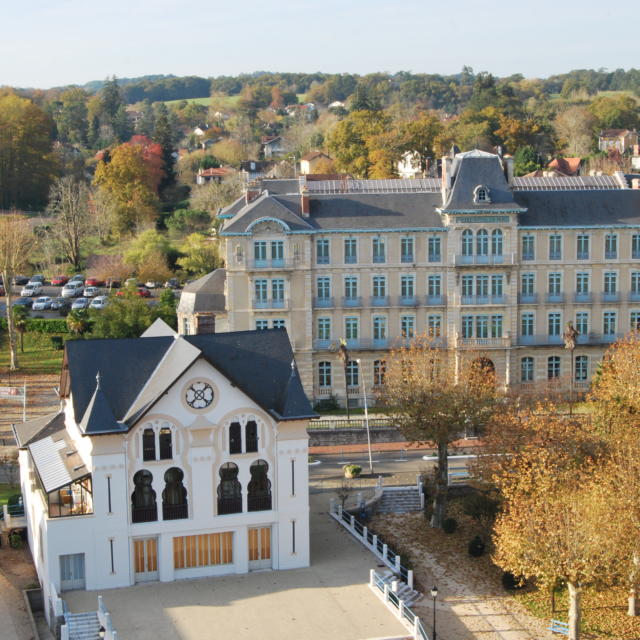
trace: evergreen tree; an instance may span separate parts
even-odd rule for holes
[[[161,189],[173,183],[175,179],[174,162],[173,154],[174,150],[173,134],[169,118],[169,114],[166,106],[161,102],[157,108],[155,126],[152,139],[161,146],[164,163],[165,176],[160,187]]]
[[[120,107],[124,104],[120,88],[115,75],[111,79],[107,79],[103,88],[101,97],[103,113],[108,121],[113,121]]]
[[[123,103],[118,109],[114,118],[113,119],[112,124],[114,132],[119,142],[127,142],[131,137],[133,130]]]
[[[137,123],[135,129],[137,134],[143,135],[151,139],[153,137],[155,126],[155,116],[151,101],[147,99],[144,102],[142,109],[143,116]]]

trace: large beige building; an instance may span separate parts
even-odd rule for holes
[[[226,243],[226,269],[187,287],[178,310],[181,332],[230,331],[285,326],[290,334],[305,390],[316,402],[334,396],[341,404],[361,402],[363,380],[368,394],[380,381],[386,352],[395,344],[419,334],[432,334],[451,354],[474,348],[492,361],[499,379],[506,385],[536,382],[569,375],[572,362],[561,337],[569,320],[579,332],[573,370],[577,387],[586,387],[607,346],[640,322],[640,191],[637,180],[619,173],[609,176],[514,178],[509,159],[476,150],[443,159],[442,179],[318,181],[294,180],[265,181],[222,213],[226,221],[221,234]],[[346,339],[351,358],[345,375],[336,350],[341,338]],[[217,301],[209,309],[204,302],[206,296]]]

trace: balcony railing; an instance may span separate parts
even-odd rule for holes
[[[414,254],[402,254],[401,257],[401,263],[412,263],[416,260]]]
[[[575,293],[574,298],[574,302],[579,303],[587,303],[587,304],[592,302],[592,296],[591,292],[587,292],[583,293]]]
[[[218,515],[223,515],[237,513],[242,513],[242,497],[237,497],[235,498],[218,498]]]
[[[462,338],[458,337],[456,343],[458,347],[474,348],[478,349],[492,347],[510,347],[511,341],[509,337],[476,338]]]
[[[333,342],[329,339],[317,339],[313,340],[313,348],[316,350],[326,350],[330,348],[332,343]]]
[[[589,252],[578,251],[577,254],[577,259],[580,260],[588,260],[589,258]]]
[[[272,506],[272,501],[271,494],[267,496],[248,496],[248,511],[258,511],[271,510]]]
[[[640,291],[635,292],[631,291],[628,296],[628,300],[631,302],[640,302]]]
[[[618,255],[617,251],[605,251],[605,259],[608,260],[614,260],[618,258]]]
[[[609,292],[607,293],[602,293],[601,296],[601,301],[605,303],[619,302],[620,298],[620,296],[619,292]]]
[[[520,304],[537,304],[538,300],[538,295],[535,293],[520,293],[518,296],[518,300]]]
[[[313,302],[313,306],[316,308],[334,308],[334,297],[314,297]]]
[[[426,294],[426,305],[431,306],[442,306],[446,304],[446,296],[441,294],[437,295],[432,295]]]
[[[275,258],[271,259],[254,259],[248,261],[247,268],[251,270],[259,270],[263,269],[268,270],[293,269],[294,265],[292,261],[281,258]]]
[[[388,294],[383,296],[370,296],[370,305],[373,307],[389,307],[389,298]]]
[[[456,254],[454,257],[454,262],[455,266],[463,266],[467,265],[472,266],[477,265],[488,266],[515,265],[515,254],[511,253],[498,255],[470,255]]]
[[[429,254],[428,258],[428,262],[431,263],[438,263],[442,261],[442,256],[439,252],[438,254]]]
[[[344,257],[344,263],[347,264],[356,264],[357,262],[357,256],[352,255],[348,255]]]
[[[481,305],[500,304],[498,305],[506,304],[507,299],[505,295],[463,295],[461,298],[461,305]]]
[[[414,307],[418,305],[418,297],[415,295],[399,295],[397,301],[398,299],[398,306],[412,306]]]
[[[342,296],[342,303],[343,307],[358,307],[362,306],[361,296]]]
[[[137,523],[157,521],[157,505],[149,507],[132,507],[132,523]]]
[[[372,258],[373,263],[377,264],[381,264],[386,262],[386,256],[384,255],[373,255],[373,260]]]
[[[188,503],[176,505],[171,505],[163,504],[163,520],[171,520],[188,518]]]
[[[253,309],[288,309],[288,299],[276,299],[268,298],[266,299],[253,299]]]
[[[546,302],[549,303],[563,303],[564,301],[564,294],[560,292],[556,293],[547,292],[546,297]]]

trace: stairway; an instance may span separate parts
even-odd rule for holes
[[[385,488],[382,496],[377,506],[377,513],[405,513],[419,511],[421,510],[420,495],[416,486],[395,488]]]
[[[69,632],[69,640],[98,640],[100,637],[100,624],[98,618],[97,612],[88,612],[84,613],[65,613],[65,623]]]
[[[424,597],[423,594],[411,588],[398,576],[392,571],[388,569],[379,574],[383,581],[389,585],[391,591],[393,582],[396,581],[397,588],[395,592],[399,599],[403,601],[404,605],[411,606]]]

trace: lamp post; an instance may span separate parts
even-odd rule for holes
[[[570,350],[570,357],[571,361],[570,372],[569,399],[569,412],[572,416],[573,391],[574,381],[574,352],[576,345],[576,340],[579,333],[574,327],[572,322],[570,320],[566,325],[566,329],[563,335],[564,344],[566,349]]]
[[[367,433],[368,448],[369,464],[370,473],[373,478],[374,471],[373,469],[372,456],[369,424],[368,415],[368,408],[364,376],[361,370],[361,360],[357,359],[359,373],[362,383],[362,387],[364,407],[365,424]]]
[[[433,599],[433,623],[432,636],[432,640],[436,640],[436,601],[438,593],[437,586],[434,585],[430,592]]]
[[[348,392],[347,370],[349,359],[349,352],[347,346],[346,340],[340,338],[340,345],[338,349],[338,355],[343,365],[344,370],[345,386],[345,402],[347,413],[347,420],[350,420],[349,399]]]

